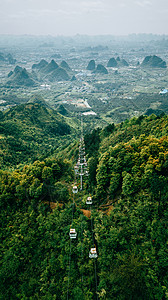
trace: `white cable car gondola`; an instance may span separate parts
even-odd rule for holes
[[[92,203],[92,197],[88,197],[86,201],[86,204],[91,205]]]
[[[91,248],[90,252],[89,253],[89,258],[97,258],[98,257],[97,253],[96,248]]]
[[[78,190],[77,186],[73,186],[72,192],[75,194],[79,191]]]
[[[70,230],[69,235],[71,239],[75,239],[77,237],[77,233],[75,229],[70,228]]]

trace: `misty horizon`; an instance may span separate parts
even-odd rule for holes
[[[43,0],[28,1],[22,0],[1,0],[0,25],[0,34],[15,35],[41,35],[62,36],[87,35],[91,36],[100,35],[125,36],[132,34],[147,34],[168,35],[168,23],[167,19],[168,7],[168,2],[165,0],[144,0],[140,1],[126,0],[120,0],[116,1],[112,0],[84,0],[78,0],[69,1],[65,0],[61,1],[48,0],[47,2]]]

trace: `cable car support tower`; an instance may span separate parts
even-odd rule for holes
[[[83,176],[87,176],[89,175],[88,170],[85,154],[85,147],[83,135],[83,124],[82,115],[81,117],[81,134],[79,148],[79,155],[77,163],[74,168],[75,170],[75,175],[80,176],[80,190],[83,190]]]

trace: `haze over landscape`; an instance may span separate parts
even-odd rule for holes
[[[52,35],[73,35],[77,34],[100,35],[108,34],[117,35],[125,35],[133,33],[143,33],[168,34],[168,23],[167,19],[168,9],[168,0],[158,0],[117,0],[74,0],[70,1],[66,0],[47,0],[0,0],[1,9],[0,12],[0,34],[15,34]]]

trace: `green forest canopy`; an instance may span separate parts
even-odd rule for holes
[[[84,180],[84,191],[77,194],[75,199],[76,205],[74,210],[73,223],[78,233],[77,239],[73,241],[71,249],[71,270],[69,274],[69,255],[70,251],[69,230],[72,219],[72,186],[74,182],[73,166],[78,157],[77,144],[73,144],[60,152],[57,156],[35,161],[12,170],[2,169],[0,173],[1,239],[0,299],[66,299],[69,279],[69,299],[97,299],[95,277],[95,263],[97,271],[97,292],[100,299],[168,299],[168,233],[167,229],[168,221],[168,136],[168,116],[157,117],[153,115],[149,117],[143,116],[126,121],[117,125],[112,124],[103,129],[99,128],[85,135],[86,155],[89,168],[89,177]],[[90,192],[93,198],[92,219],[88,218],[81,212],[80,207],[87,209],[85,199]],[[89,250],[92,244],[91,221],[94,226],[94,236],[98,254],[96,262],[88,257]],[[48,202],[56,202],[55,209],[51,211]]]

